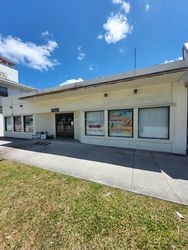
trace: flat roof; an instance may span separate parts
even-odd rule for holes
[[[36,91],[36,89],[30,86],[28,86],[24,84],[9,80],[10,79],[1,78],[0,76],[0,85],[1,83],[7,86],[16,87],[14,88],[24,89],[30,91],[32,91],[33,94],[33,91]]]
[[[188,70],[188,64],[187,66],[184,60],[180,60],[178,61],[165,64],[161,64],[156,66],[148,67],[143,69],[135,70],[124,73],[113,75],[113,76],[97,78],[92,80],[88,80],[80,82],[69,84],[65,84],[65,85],[39,91],[32,92],[21,97],[18,99],[27,99],[35,97],[39,97],[41,96],[55,94],[67,91],[70,91],[88,87],[99,86],[111,84],[115,84],[122,81],[126,82],[131,81],[138,79],[148,78],[151,77],[174,73],[181,72]]]

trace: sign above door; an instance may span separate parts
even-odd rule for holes
[[[52,107],[51,112],[59,112],[59,108],[53,108]]]

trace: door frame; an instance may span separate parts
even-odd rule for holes
[[[75,137],[75,125],[74,127],[75,123],[74,125],[75,116],[75,112],[58,112],[57,114],[56,112],[54,116],[55,120],[55,137],[56,139],[60,138],[65,139],[74,139]],[[73,116],[73,136],[72,137],[68,137],[58,136],[57,133],[57,121],[56,117],[59,115],[63,115],[64,113],[65,115],[68,114],[72,114]]]

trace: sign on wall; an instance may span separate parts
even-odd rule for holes
[[[52,107],[51,112],[59,112],[59,108],[53,108]]]
[[[0,71],[0,78],[4,78],[7,79],[7,74],[4,72]]]

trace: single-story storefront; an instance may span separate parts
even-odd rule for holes
[[[31,138],[39,132],[46,132],[55,138],[73,138],[83,143],[152,150],[159,151],[186,154],[187,148],[187,125],[188,95],[187,87],[188,73],[188,64],[184,55],[184,60],[147,68],[113,76],[74,84],[70,84],[55,88],[41,91],[37,91],[22,95],[5,98],[3,104],[3,111],[5,122],[5,136],[10,137],[27,138]]]

